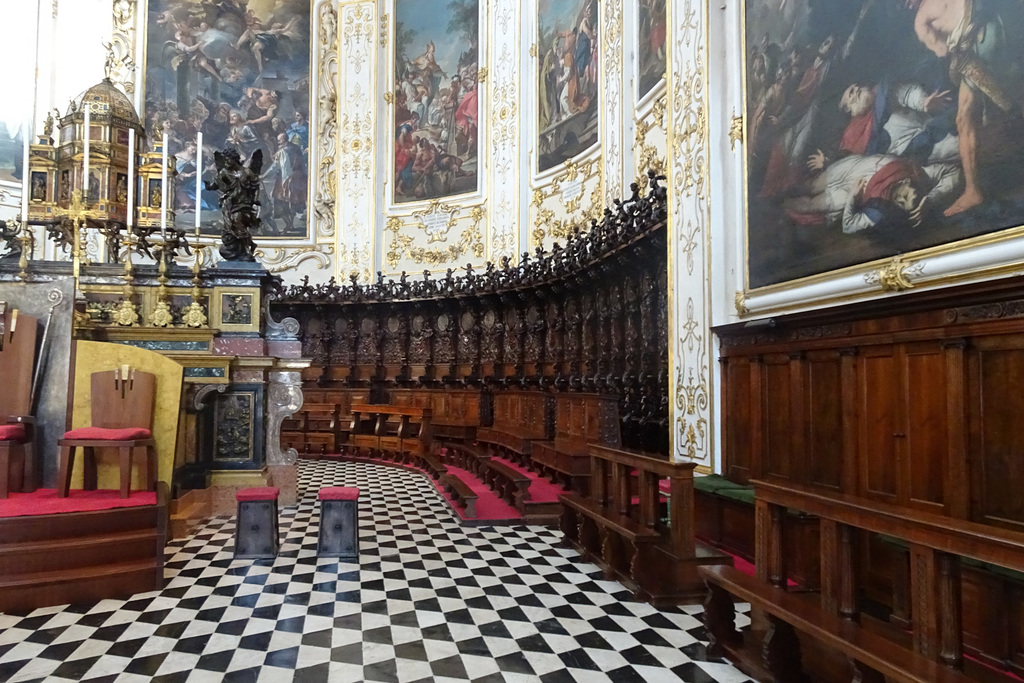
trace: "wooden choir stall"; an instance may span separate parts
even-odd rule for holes
[[[282,442],[310,458],[345,457],[420,468],[435,480],[466,525],[502,520],[561,525],[568,540],[644,599],[670,604],[703,592],[695,567],[702,563],[729,563],[729,556],[696,545],[692,512],[693,468],[668,463],[668,310],[665,189],[652,173],[645,193],[635,186],[633,196],[551,251],[523,255],[518,264],[504,262],[435,278],[384,280],[365,288],[357,284],[295,285],[273,296],[272,314],[299,320],[303,355],[314,360],[304,375],[305,405],[283,425]],[[502,510],[487,517],[488,490]]]
[[[1010,681],[1024,673],[1024,503],[1017,484],[1024,478],[1020,378],[1024,376],[1024,309],[1020,277],[779,318],[770,325],[719,328],[723,385],[724,477],[710,481],[697,490],[700,535],[722,547],[743,548],[757,567],[753,576],[722,565],[700,569],[708,585],[706,616],[714,653],[728,656],[761,681]],[[733,600],[752,605],[752,626],[736,630]]]

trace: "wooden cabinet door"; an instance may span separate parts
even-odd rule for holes
[[[1024,335],[1004,335],[974,339],[969,357],[969,382],[971,514],[974,521],[1024,532],[1024,499],[1020,484],[1024,479]]]
[[[895,504],[899,502],[898,486],[900,470],[897,442],[903,422],[902,412],[901,367],[897,349],[892,346],[862,348],[858,361],[858,395],[859,427],[858,450],[859,470],[858,495]]]
[[[962,402],[950,400],[950,382],[956,372],[962,373],[961,350],[936,342],[920,342],[880,347],[862,351],[858,376],[859,385],[860,433],[858,452],[860,467],[859,493],[866,497],[941,514],[946,513],[946,492],[951,470],[957,467],[956,459],[963,457],[959,449],[955,448],[956,434],[963,434]]]
[[[900,372],[902,420],[896,431],[898,457],[900,462],[899,483],[899,503],[942,515],[945,505],[945,475],[949,466],[949,418],[947,400],[947,351],[936,342],[903,345],[898,350],[902,367]]]

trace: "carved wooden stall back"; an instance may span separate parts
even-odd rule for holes
[[[1015,554],[1024,544],[1024,431],[1020,428],[1024,397],[1024,278],[1018,277],[784,317],[756,325],[738,325],[716,329],[721,339],[723,450],[724,474],[735,484],[755,483],[749,497],[757,499],[756,559],[760,578],[778,586],[797,579],[785,562],[798,554],[821,559],[821,591],[827,607],[843,615],[879,614],[898,628],[913,630],[914,650],[932,660],[970,669],[974,658],[1018,674],[1024,672],[1024,571]],[[830,517],[806,502],[819,500],[875,512],[857,517]],[[821,520],[821,531],[792,537],[792,514],[801,511]],[[946,529],[950,539],[914,536],[908,524],[923,514],[933,529]],[[992,538],[1007,535],[1006,547],[988,551]],[[919,590],[943,592],[922,602]],[[882,509],[893,511],[881,522],[876,518]],[[804,547],[789,551],[796,539]]]
[[[635,185],[633,196],[609,210],[584,233],[578,230],[549,252],[524,253],[519,263],[488,264],[481,272],[469,267],[437,277],[428,272],[414,281],[404,274],[396,281],[379,276],[374,284],[298,284],[271,295],[274,316],[291,316],[300,321],[304,355],[316,359],[306,378],[324,389],[365,390],[372,404],[406,399],[426,407],[428,398],[400,399],[397,390],[459,390],[476,392],[480,401],[459,409],[489,427],[493,413],[491,394],[509,388],[617,396],[622,445],[668,454],[668,376],[666,191],[652,174],[646,196]],[[453,437],[470,418],[456,419],[433,404],[438,433]]]

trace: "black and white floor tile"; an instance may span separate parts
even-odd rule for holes
[[[538,526],[462,528],[430,482],[420,474],[369,464],[302,461],[300,473],[300,504],[281,511],[282,551],[274,561],[232,560],[234,518],[212,518],[189,538],[168,544],[166,589],[129,599],[42,609],[25,616],[0,614],[0,681],[56,681],[204,683],[406,681],[570,681],[744,683],[750,679],[726,663],[706,660],[699,605],[661,610],[633,601],[619,584],[602,580],[598,569],[558,543],[559,531]],[[359,564],[316,558],[319,487],[327,485],[360,486],[361,551]]]

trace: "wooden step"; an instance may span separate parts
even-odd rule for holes
[[[97,511],[3,518],[0,518],[0,547],[6,544],[72,538],[155,528],[159,506],[150,505]]]
[[[121,562],[144,560],[152,561],[157,553],[158,534],[155,528],[150,529],[97,535],[74,539],[64,539],[24,542],[0,545],[0,581],[13,580],[22,575],[104,566],[114,557]]]
[[[194,502],[181,510],[170,514],[169,536],[168,540],[180,539],[189,535],[193,529],[209,516],[209,506],[202,502]]]
[[[42,605],[55,605],[84,602],[88,603],[110,598],[126,598],[138,593],[162,589],[164,581],[162,563],[151,559],[111,564],[100,567],[89,567],[22,575],[12,578],[0,578],[0,612],[10,613],[30,611]]]
[[[528,523],[545,526],[558,526],[562,505],[556,500],[547,502],[527,501],[523,504],[524,509],[521,511]]]

